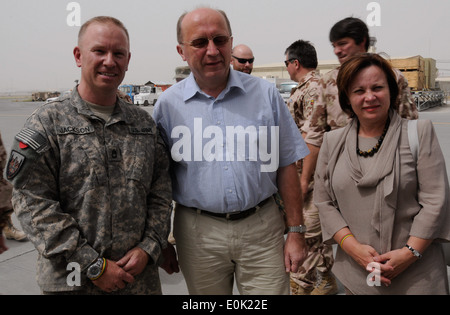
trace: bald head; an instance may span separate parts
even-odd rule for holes
[[[194,19],[200,17],[202,17],[206,15],[209,16],[212,14],[217,14],[217,13],[221,14],[225,21],[230,36],[232,36],[231,25],[229,20],[225,12],[221,10],[217,10],[205,7],[201,7],[190,12],[186,12],[181,15],[178,20],[177,25],[177,40],[179,44],[183,44],[183,20],[184,22],[186,15],[190,19]]]
[[[216,97],[226,87],[230,70],[230,65],[232,42],[231,30],[228,19],[224,12],[208,8],[199,8],[181,16],[178,22],[177,31],[178,41],[177,50],[183,60],[187,62],[199,87],[207,94]]]
[[[247,74],[251,74],[253,67],[254,56],[252,50],[247,45],[241,44],[236,46],[235,46],[232,51],[231,65],[232,65],[234,70],[235,70],[247,73]]]

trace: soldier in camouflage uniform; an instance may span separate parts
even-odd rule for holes
[[[321,92],[320,77],[316,70],[318,62],[315,48],[308,41],[298,40],[289,46],[285,52],[287,70],[292,80],[298,82],[298,86],[293,89],[287,104],[292,115],[310,151],[309,155],[297,162],[304,202],[303,207],[303,214],[307,230],[305,237],[308,248],[308,257],[303,263],[298,273],[290,273],[291,292],[295,295],[318,294],[337,294],[337,285],[334,277],[330,272],[333,262],[332,246],[323,244],[318,209],[313,203],[313,189],[314,183],[313,178],[317,156],[320,146],[315,134],[309,131],[309,122],[313,109]],[[325,293],[313,289],[317,279],[316,274],[326,274],[332,289]]]
[[[2,252],[1,248],[6,249],[3,237],[11,240],[22,241],[26,240],[26,236],[24,232],[14,226],[11,216],[13,212],[11,201],[12,193],[12,188],[11,184],[6,181],[3,177],[5,166],[7,159],[7,154],[0,135],[0,169],[2,177],[0,183],[0,253]]]
[[[10,216],[13,210],[12,209],[11,199],[12,187],[3,177],[5,165],[6,164],[7,154],[5,149],[0,134],[0,170],[1,174],[0,181],[0,253],[1,253],[7,250],[4,240],[2,232],[3,228],[7,225],[9,220],[10,220]]]
[[[38,283],[45,294],[66,293],[99,294],[107,293],[126,294],[161,294],[158,266],[162,259],[161,253],[167,246],[167,239],[170,226],[171,204],[171,182],[169,174],[169,160],[165,146],[149,113],[118,98],[115,93],[127,70],[129,59],[129,35],[121,21],[108,17],[97,17],[85,23],[80,30],[79,42],[74,51],[75,60],[81,69],[82,81],[70,95],[44,105],[37,109],[27,121],[23,129],[16,135],[8,165],[7,177],[14,185],[13,202],[16,213],[25,231],[38,250],[38,264],[37,273]],[[79,266],[81,283],[76,284],[75,266]]]
[[[340,106],[338,96],[338,90],[336,82],[339,67],[323,75],[320,80],[321,90],[317,102],[315,102],[309,128],[313,138],[317,141],[316,145],[321,146],[324,132],[343,127],[351,120],[347,114],[343,112]],[[340,21],[334,25],[330,32],[330,40],[333,45],[335,53],[341,64],[353,56],[359,53],[366,53],[369,47],[369,34],[368,29],[364,22],[359,19],[350,17]],[[403,118],[414,119],[418,119],[418,112],[406,79],[399,70],[395,70],[399,87],[399,95],[397,101],[398,112]],[[316,290],[324,292],[329,290],[330,286],[326,277],[322,277],[321,283],[317,284]]]
[[[338,89],[336,83],[339,67],[323,75],[321,79],[322,91],[318,101],[315,105],[311,119],[311,129],[315,132],[320,144],[321,144],[323,133],[332,130],[345,126],[348,122],[350,118],[341,109],[338,97]],[[334,48],[334,51],[341,64],[356,54],[367,52],[369,47],[369,32],[365,23],[359,19],[350,17],[336,23],[330,31],[330,40]],[[407,80],[398,69],[394,69],[396,74],[399,88],[399,95],[397,99],[397,105],[398,111],[401,117],[409,119],[418,119],[418,113],[416,105],[411,93]]]

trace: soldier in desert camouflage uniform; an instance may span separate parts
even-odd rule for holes
[[[311,128],[315,133],[321,144],[324,131],[325,132],[336,129],[347,125],[349,118],[341,109],[338,98],[338,89],[336,83],[339,67],[323,75],[320,82],[322,86],[322,93],[314,108],[311,120]],[[365,23],[359,19],[350,17],[336,23],[330,31],[330,40],[333,45],[335,53],[341,64],[356,54],[367,52],[369,47],[369,34],[368,29]],[[418,119],[418,111],[410,90],[407,80],[398,69],[394,69],[396,75],[399,88],[399,95],[397,99],[397,104],[398,112],[403,118],[414,119]]]
[[[162,259],[161,253],[167,245],[171,211],[171,183],[168,171],[169,163],[167,151],[151,117],[146,111],[125,102],[116,96],[116,91],[126,72],[129,60],[129,40],[127,31],[121,22],[109,17],[97,17],[85,23],[80,32],[78,45],[74,51],[75,60],[82,71],[82,81],[70,95],[44,105],[37,109],[27,121],[23,129],[16,135],[8,165],[7,177],[14,185],[13,202],[16,213],[24,229],[38,251],[38,283],[44,293],[69,293],[98,294],[109,292],[120,294],[161,294],[158,266]],[[72,271],[68,266],[69,262],[79,264],[81,271],[81,285],[73,285],[66,280]]]
[[[333,264],[333,252],[331,246],[323,244],[318,209],[313,203],[314,170],[320,145],[315,137],[315,133],[310,132],[309,123],[313,109],[321,92],[320,77],[316,70],[318,62],[315,48],[308,41],[298,40],[289,46],[285,51],[286,59],[285,64],[292,80],[298,82],[298,86],[293,89],[287,104],[292,115],[310,151],[309,155],[297,162],[304,202],[303,207],[303,214],[307,230],[305,237],[308,248],[308,257],[303,263],[298,273],[290,273],[291,293],[297,295],[314,294],[337,294],[337,286],[334,276],[329,273]],[[318,275],[324,274],[329,280],[331,289],[326,292],[318,292],[314,287]]]

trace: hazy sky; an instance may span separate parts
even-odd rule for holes
[[[337,21],[348,16],[358,17],[365,21],[377,11],[367,10],[368,3],[375,2],[379,5],[380,25],[370,26],[370,34],[378,38],[377,49],[393,57],[401,57],[419,55],[436,59],[441,75],[450,75],[450,39],[448,33],[450,29],[450,0],[381,0],[377,1],[361,0],[162,0],[78,0],[81,23],[96,15],[111,15],[123,21],[130,33],[132,54],[129,70],[123,83],[142,84],[149,80],[173,82],[175,66],[185,65],[176,51],[176,22],[181,13],[201,5],[206,5],[224,10],[230,19],[235,44],[244,43],[252,48],[256,58],[254,66],[284,61],[284,49],[297,39],[310,40],[316,48],[320,60],[330,60],[335,59],[328,37],[329,30]],[[10,1],[2,0],[0,6],[0,92],[36,90],[63,90],[74,86],[74,80],[80,78],[80,70],[76,67],[72,52],[75,45],[79,27],[68,25],[67,19],[74,21],[76,9],[67,10],[68,4],[74,1],[60,0],[22,0]]]

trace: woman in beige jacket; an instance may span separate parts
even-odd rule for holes
[[[448,282],[441,241],[450,241],[450,216],[448,198],[449,186],[444,158],[433,127],[430,121],[418,121],[417,130],[419,147],[417,157],[415,159],[408,137],[408,121],[399,117],[393,108],[398,92],[394,74],[388,62],[376,54],[364,54],[352,58],[342,65],[338,78],[339,96],[342,109],[354,118],[347,126],[326,134],[320,151],[315,178],[315,202],[319,209],[324,242],[339,244],[333,271],[345,287],[348,294],[448,294]]]

